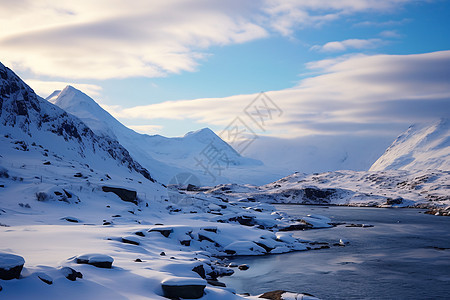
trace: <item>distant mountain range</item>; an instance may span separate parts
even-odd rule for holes
[[[168,138],[160,135],[150,135],[138,133],[122,124],[101,107],[89,96],[71,86],[67,86],[61,91],[54,91],[47,99],[48,101],[80,119],[99,136],[103,136],[117,141],[127,149],[133,157],[151,171],[159,181],[167,183],[175,176],[183,172],[191,172],[202,182],[206,183],[210,182],[217,183],[234,181],[234,179],[230,174],[247,170],[251,173],[255,169],[265,169],[261,161],[243,157],[207,127],[193,132],[189,132],[183,137]],[[267,177],[267,172],[261,172],[262,176]],[[212,159],[214,155],[218,156],[216,160]]]

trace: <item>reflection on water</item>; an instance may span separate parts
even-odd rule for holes
[[[278,209],[286,212],[293,216],[303,216],[309,213],[321,214],[330,217],[334,222],[362,223],[376,225],[371,228],[351,228],[344,225],[333,228],[295,232],[294,235],[303,239],[336,243],[342,238],[351,242],[347,247],[336,247],[315,251],[309,251],[259,257],[242,257],[232,260],[239,264],[246,263],[251,267],[246,271],[235,270],[236,274],[221,280],[238,292],[248,292],[252,294],[259,294],[267,291],[280,289],[298,292],[307,292],[324,299],[450,299],[450,218],[425,215],[422,210],[412,209],[395,209],[334,207],[326,208],[310,206],[277,205]]]

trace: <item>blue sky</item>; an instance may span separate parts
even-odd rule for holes
[[[338,134],[349,135],[367,134],[384,135],[391,139],[411,123],[447,116],[449,83],[447,70],[421,72],[429,66],[450,64],[447,52],[432,56],[432,52],[449,50],[450,1],[367,0],[325,1],[290,0],[242,1],[188,1],[174,0],[162,2],[135,1],[132,7],[125,1],[55,1],[43,0],[38,1],[18,0],[0,2],[0,60],[20,75],[43,97],[69,83],[89,94],[122,122],[141,132],[176,136],[207,126],[219,133],[260,91],[265,91],[288,113],[273,123],[272,129],[260,134],[294,139],[300,136],[337,134],[332,128],[343,128]],[[329,90],[327,96],[322,95],[321,85],[336,88],[327,78],[349,86],[357,82],[349,71],[366,65],[372,67],[371,58],[379,63],[379,68],[368,67],[364,76],[382,76],[392,71],[389,67],[398,60],[404,72],[399,71],[395,80],[381,82],[379,88],[387,91],[375,102],[378,91],[370,93],[370,83],[366,94]],[[395,111],[391,121],[385,119],[386,111],[404,100],[401,94],[411,98],[425,89],[430,93]],[[334,97],[340,93],[350,98],[366,99],[364,105]],[[431,82],[421,77],[424,73],[439,79]],[[431,106],[425,115],[417,114],[417,109]],[[406,85],[405,80],[411,82],[419,81],[424,85]],[[419,56],[406,59],[407,54],[424,54]],[[412,71],[417,78],[409,78]],[[332,120],[327,126],[323,120]],[[357,107],[358,114],[351,114]]]

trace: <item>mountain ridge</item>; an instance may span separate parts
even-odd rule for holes
[[[416,124],[411,125],[408,129],[397,137],[394,141],[386,150],[382,156],[370,167],[369,171],[380,171],[396,169],[401,170],[418,170],[429,169],[450,170],[450,120],[447,118],[442,118],[438,120],[430,123]]]

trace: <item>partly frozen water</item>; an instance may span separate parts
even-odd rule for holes
[[[321,214],[329,217],[336,222],[373,224],[373,228],[353,228],[342,225],[333,228],[295,232],[295,236],[305,239],[337,243],[341,238],[350,241],[349,246],[319,250],[258,257],[240,257],[233,261],[248,264],[251,268],[245,272],[237,270],[234,276],[221,279],[238,292],[247,292],[254,294],[280,289],[291,291],[310,293],[322,299],[450,299],[450,218],[423,214],[423,210],[413,209],[395,209],[340,207],[331,207],[327,208],[312,206],[277,205],[278,209],[294,216],[303,216],[307,213]]]

